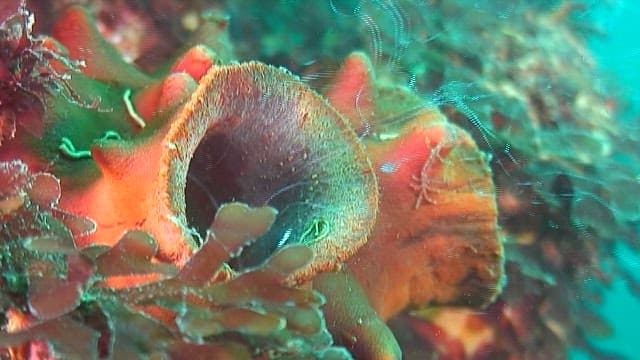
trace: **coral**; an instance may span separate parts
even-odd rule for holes
[[[415,306],[432,302],[474,305],[488,304],[499,291],[502,275],[502,246],[497,227],[497,209],[494,196],[495,190],[486,159],[467,132],[447,121],[435,108],[428,107],[423,100],[405,88],[377,81],[364,54],[353,54],[346,60],[335,81],[328,89],[330,99],[339,97],[341,102],[334,101],[337,108],[346,114],[357,116],[353,121],[356,128],[363,129],[363,142],[372,160],[381,189],[380,214],[369,241],[348,263],[349,270],[360,282],[378,314],[387,320],[409,305]]]
[[[234,357],[311,357],[349,358],[347,351],[332,348],[320,309],[324,298],[312,290],[284,284],[323,268],[332,268],[361,245],[375,216],[376,186],[368,160],[345,120],[323,100],[286,71],[256,63],[218,67],[214,53],[203,46],[196,47],[176,61],[165,78],[137,77],[135,68],[116,59],[117,53],[99,37],[87,10],[71,6],[53,28],[62,43],[74,49],[70,56],[89,55],[87,66],[70,78],[69,83],[89,98],[101,99],[100,108],[88,108],[54,97],[48,105],[46,116],[53,121],[40,138],[23,133],[2,146],[2,158],[23,157],[33,169],[52,169],[63,181],[47,174],[30,176],[24,163],[4,162],[3,247],[3,279],[10,279],[7,290],[12,300],[2,306],[8,320],[0,343],[14,356],[129,358],[164,353],[176,359],[206,349],[208,354]],[[262,152],[263,157],[245,160],[247,174],[206,172],[189,172],[190,163],[204,137],[234,139],[234,152],[225,168],[252,152]],[[258,169],[271,165],[273,174],[257,199],[250,190],[260,183],[246,183],[247,191],[225,182],[235,177],[260,180]],[[48,213],[65,218],[74,231],[84,223],[56,206],[95,219],[95,229],[72,233]],[[220,197],[201,208],[185,202],[185,187],[187,191]],[[363,201],[352,203],[335,191],[323,192],[336,181],[352,194],[360,193]],[[261,205],[272,203],[282,207],[279,214],[269,207],[253,210],[245,205],[225,204],[237,197]],[[268,123],[286,116],[299,133]],[[269,252],[246,255],[260,237]],[[260,137],[263,126],[272,126],[274,142]],[[102,72],[111,61],[121,67],[117,72]],[[257,75],[279,82],[253,82]],[[96,52],[76,54],[74,50],[98,48]],[[45,234],[21,234],[33,228]],[[353,244],[336,241],[350,235]],[[72,29],[83,29],[82,36],[74,35]],[[189,221],[184,208],[192,206]],[[253,104],[255,112],[247,112],[247,104]],[[229,96],[212,98],[210,92]],[[192,194],[191,203],[203,200]],[[207,108],[207,102],[223,101]],[[340,217],[346,210],[354,216]],[[78,331],[84,336],[67,336]],[[201,187],[203,181],[214,188]]]
[[[401,358],[399,345],[384,322],[403,310],[433,302],[444,303],[458,303],[475,306],[488,304],[500,290],[502,283],[502,243],[497,231],[497,212],[491,175],[484,156],[467,133],[446,120],[436,109],[428,107],[424,101],[405,88],[376,81],[370,62],[364,53],[354,53],[348,57],[327,89],[327,96],[342,113],[347,114],[371,157],[380,186],[380,214],[370,238],[363,248],[347,261],[342,272],[335,274],[324,274],[314,278],[314,286],[325,294],[342,295],[327,302],[326,311],[330,329],[338,341],[359,357],[375,359]]]
[[[15,356],[38,353],[56,357],[136,357],[161,351],[177,358],[205,347],[212,354],[239,356],[297,357],[307,354],[337,358],[349,357],[343,350],[327,349],[332,342],[319,308],[324,298],[310,290],[289,287],[283,283],[307,279],[320,270],[332,269],[363,244],[375,216],[377,201],[376,184],[367,157],[345,119],[292,75],[283,70],[256,63],[222,66],[205,46],[195,47],[174,63],[168,76],[155,80],[120,60],[116,52],[100,37],[87,10],[71,6],[54,26],[53,34],[71,50],[71,58],[85,58],[86,66],[68,80],[75,89],[87,89],[83,96],[102,100],[100,109],[86,108],[54,97],[46,115],[53,120],[40,141],[26,133],[3,145],[3,157],[24,156],[33,168],[51,168],[64,180],[37,180],[58,190],[47,201],[58,206],[60,188],[64,193],[60,207],[95,220],[96,230],[56,237],[49,226],[41,238],[13,233],[11,223],[39,225],[34,219],[23,216],[6,224],[6,241],[13,244],[4,257],[11,260],[2,272],[5,277],[28,277],[28,290],[12,283],[9,290],[30,306],[26,311],[16,300],[3,309],[10,321],[1,343]],[[3,198],[3,213],[11,215],[30,199],[23,199],[20,187]],[[51,260],[31,270],[21,248],[37,246]],[[282,209],[276,219],[274,210],[256,211],[224,203],[240,198],[257,205],[274,204]],[[226,151],[211,160],[209,150],[227,136]],[[75,329],[87,337],[69,337],[65,329]],[[45,208],[34,208],[30,216],[46,216]],[[44,191],[25,177],[24,187]],[[21,169],[26,174],[26,164],[5,163]],[[346,194],[357,195],[358,202],[348,201]],[[273,129],[269,135],[262,136],[264,126]],[[8,182],[2,186],[9,190],[18,186]],[[209,203],[199,206],[203,192]],[[195,346],[206,338],[210,346]],[[47,300],[55,292],[57,301]],[[246,166],[235,168],[242,159]],[[234,179],[254,181],[233,183]],[[98,49],[83,54],[82,49]],[[252,218],[257,221],[251,232]]]
[[[82,246],[89,243],[112,245],[126,229],[138,227],[150,232],[159,243],[159,257],[181,264],[199,240],[186,227],[206,230],[218,203],[238,199],[255,205],[272,204],[281,208],[282,217],[267,236],[270,240],[263,241],[252,250],[259,261],[279,246],[304,239],[319,251],[312,268],[331,268],[354,252],[366,238],[377,200],[376,185],[363,150],[341,116],[333,111],[325,102],[286,72],[258,64],[216,66],[203,78],[205,68],[217,62],[204,47],[195,48],[174,63],[170,74],[164,79],[152,80],[121,60],[111,60],[117,53],[97,33],[86,10],[72,6],[54,27],[53,34],[71,49],[106,49],[91,52],[82,71],[86,77],[76,76],[73,85],[101,89],[98,80],[114,83],[106,93],[93,93],[111,106],[102,124],[58,121],[47,138],[61,136],[63,155],[70,157],[68,178],[90,166],[100,169],[100,175],[88,178],[82,186],[69,185],[61,204],[66,209],[93,219],[99,224],[96,232],[83,241]],[[305,230],[319,223],[329,232],[305,235]],[[192,97],[176,115],[171,115],[188,97]],[[120,88],[124,101],[112,101]],[[216,99],[210,96],[217,91],[229,97]],[[220,159],[211,157],[210,150],[221,151]],[[55,151],[43,155],[58,160],[59,153]],[[118,136],[105,137],[98,134],[116,131]],[[269,157],[246,157],[250,153],[261,153]],[[71,51],[71,57],[84,57],[84,53]],[[264,127],[272,128],[271,133],[261,134]],[[93,133],[93,143],[87,141],[87,133]],[[191,73],[201,82],[198,90]],[[337,190],[355,197],[350,201]],[[75,170],[76,162],[82,162],[82,169]],[[262,188],[250,182],[260,179]],[[228,180],[237,176],[241,180],[234,183]],[[237,167],[236,161],[244,162],[244,167]],[[82,36],[74,35],[79,28]],[[263,78],[254,84],[253,78]]]
[[[572,346],[582,347],[594,357],[612,356],[590,344],[592,338],[606,335],[608,327],[594,310],[601,302],[601,295],[613,276],[627,277],[621,268],[608,274],[602,271],[602,264],[619,262],[611,255],[616,240],[631,244],[637,243],[636,229],[629,220],[639,214],[638,209],[619,203],[616,195],[634,189],[632,174],[619,168],[622,164],[616,153],[626,151],[613,144],[626,142],[614,109],[609,104],[610,95],[592,76],[597,65],[584,44],[583,35],[572,27],[570,22],[550,9],[537,13],[515,12],[511,21],[494,23],[490,32],[473,32],[464,26],[475,22],[466,17],[456,25],[459,32],[477,35],[463,44],[446,36],[435,41],[440,51],[463,61],[475,53],[481,53],[480,64],[466,75],[445,64],[433,72],[441,71],[447,80],[475,81],[474,92],[491,94],[492,100],[469,101],[469,108],[480,118],[486,119],[485,126],[495,136],[487,142],[478,142],[486,148],[492,147],[496,154],[492,163],[500,210],[500,223],[506,235],[507,276],[511,279],[493,308],[493,316],[504,319],[502,323],[486,319],[500,338],[512,338],[508,343],[494,341],[494,349],[511,354],[554,356]],[[452,104],[444,106],[449,118],[466,123],[466,111]],[[468,44],[484,44],[481,49],[470,49]],[[580,9],[573,9],[577,16]]]
[[[61,20],[56,22],[52,30],[52,35],[68,49],[70,58],[80,59],[84,62],[83,73],[94,79],[102,81],[117,81],[126,87],[141,87],[147,84],[152,80],[134,67],[125,62],[115,48],[109,45],[95,26],[95,22],[86,9],[81,7],[71,7],[61,14]]]
[[[185,156],[195,153],[190,165],[189,176],[211,190],[217,202],[233,197],[254,204],[271,204],[279,209],[282,219],[276,222],[270,239],[265,239],[254,249],[258,257],[288,243],[305,243],[315,250],[316,258],[303,278],[307,279],[316,271],[331,269],[355,252],[365,241],[376,212],[377,200],[376,184],[367,157],[345,120],[320,98],[286,72],[257,63],[250,63],[237,66],[221,66],[210,71],[202,81],[206,85],[196,90],[191,102],[187,104],[167,135],[168,141],[174,143],[176,152]],[[180,156],[172,156],[176,170],[188,166],[185,162],[180,163]],[[226,150],[226,158],[220,162],[214,154]],[[173,178],[173,184],[181,185],[187,178]],[[200,224],[200,218],[208,214],[194,214]],[[218,182],[224,185],[221,189],[216,189]]]
[[[484,356],[489,348],[498,357],[550,356],[564,358],[569,347],[580,347],[594,357],[615,356],[592,345],[592,338],[606,336],[610,328],[594,309],[601,305],[604,291],[615,277],[623,278],[637,294],[638,282],[614,255],[616,244],[623,243],[634,249],[638,248],[637,223],[639,207],[620,198],[637,187],[636,152],[631,144],[637,142],[637,131],[620,121],[624,111],[614,89],[607,89],[601,79],[593,77],[597,66],[585,43],[586,14],[590,9],[573,6],[571,2],[516,2],[506,9],[497,2],[489,1],[472,10],[465,1],[433,2],[396,1],[400,16],[391,11],[376,23],[381,34],[376,38],[366,29],[343,41],[365,43],[370,39],[376,40],[377,58],[371,61],[383,76],[396,82],[406,81],[439,108],[449,120],[467,131],[491,157],[485,160],[491,168],[497,194],[499,223],[504,233],[507,283],[504,290],[484,316],[476,316],[476,321],[490,327],[495,335],[484,348],[475,349],[476,356]],[[448,341],[430,337],[448,330],[439,322],[431,335],[398,339],[404,350],[422,342],[422,351],[442,354],[440,345]],[[430,325],[430,316],[411,316],[405,313],[392,321],[395,334],[422,332]],[[419,206],[437,206],[438,184],[420,181],[420,189],[425,189]],[[358,9],[340,9],[347,14],[375,14],[383,6],[380,2],[366,1]],[[465,337],[457,331],[458,322],[451,322],[452,341],[464,343]],[[406,36],[414,37],[411,50],[404,52],[399,43]],[[401,24],[413,28],[397,36]],[[396,22],[396,26],[384,27],[384,21]],[[572,21],[582,19],[580,28]]]
[[[74,5],[63,9],[48,31],[56,41],[52,69],[67,65],[68,75],[50,81],[63,81],[69,92],[49,91],[39,118],[45,125],[41,134],[18,133],[2,145],[0,156],[6,169],[18,169],[19,179],[9,179],[14,170],[5,170],[0,210],[11,219],[3,229],[4,259],[2,277],[22,279],[1,284],[9,296],[2,309],[7,319],[0,343],[14,357],[37,356],[53,358],[127,358],[166,357],[180,359],[204,352],[211,357],[248,358],[348,358],[352,355],[374,359],[400,358],[403,351],[386,321],[406,311],[434,303],[484,307],[501,291],[503,275],[502,238],[498,231],[494,183],[487,159],[469,134],[408,88],[375,73],[379,58],[357,52],[349,55],[324,90],[324,98],[288,70],[256,62],[233,62],[224,17],[211,17],[192,30],[182,49],[140,67],[132,63],[150,52],[139,39],[116,40],[126,28],[157,28],[152,21],[133,22],[143,15],[125,1],[113,5],[125,14],[121,22],[107,22],[102,1],[87,7]],[[38,236],[18,232],[35,230]]]
[[[445,308],[440,311],[454,313],[449,340],[436,337],[449,329],[428,315],[404,311],[389,321],[406,358],[425,358],[425,353],[458,356],[465,341],[459,322],[465,321],[461,313],[473,313],[471,322],[482,328],[489,326],[495,335],[467,355],[494,358],[544,357],[565,358],[569,348],[580,348],[596,359],[616,356],[595,346],[591,340],[608,334],[610,328],[597,312],[604,293],[614,279],[623,279],[632,293],[638,295],[638,279],[619,256],[618,246],[638,250],[638,202],[628,194],[637,192],[637,118],[625,120],[630,100],[622,96],[619,84],[608,84],[586,44],[589,35],[602,32],[588,18],[596,5],[564,1],[515,1],[507,5],[498,1],[482,1],[470,6],[468,1],[350,1],[304,2],[264,8],[256,0],[227,1],[232,16],[231,37],[237,40],[237,55],[285,65],[325,94],[335,107],[349,117],[367,146],[373,140],[383,117],[375,116],[376,109],[403,103],[393,96],[390,105],[380,106],[385,97],[376,98],[373,71],[379,81],[405,85],[439,111],[450,121],[445,128],[432,127],[442,135],[453,127],[463,140],[469,135],[486,155],[478,169],[490,166],[497,199],[498,223],[505,241],[506,282],[503,293],[485,311]],[[396,203],[421,209],[437,207],[442,193],[440,177],[429,181],[429,171],[436,175],[441,156],[422,159],[423,173],[416,164],[400,183],[407,184],[407,198]],[[412,146],[398,146],[398,157],[374,165],[377,172],[389,171],[400,178],[403,168],[398,161]],[[415,115],[409,106],[390,114],[401,123]],[[352,49],[362,49],[372,60],[358,54],[349,56],[342,67],[338,64]],[[381,204],[385,204],[385,173],[379,174]],[[394,207],[381,206],[378,224]],[[447,352],[448,344],[454,344],[457,352]],[[386,249],[389,259],[396,253]],[[416,134],[416,146],[423,146]],[[376,271],[378,261],[369,267]],[[375,243],[371,240],[363,250]]]

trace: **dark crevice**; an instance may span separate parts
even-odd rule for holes
[[[196,149],[188,170],[185,198],[186,204],[185,212],[189,226],[196,230],[204,240],[218,208],[222,204],[234,201],[242,202],[254,207],[268,205],[277,209],[279,213],[275,222],[269,231],[252,244],[245,247],[240,255],[232,260],[231,265],[235,268],[240,269],[260,264],[283,245],[283,238],[289,239],[287,243],[299,240],[312,213],[306,200],[311,198],[307,186],[303,186],[305,174],[304,170],[291,171],[277,154],[279,152],[265,149],[258,151],[252,147],[256,142],[251,131],[239,123],[237,127],[220,132],[211,132],[206,135]]]

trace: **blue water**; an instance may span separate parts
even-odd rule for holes
[[[594,339],[594,344],[603,349],[611,351],[624,356],[629,359],[640,359],[640,341],[638,341],[638,325],[640,322],[640,300],[631,294],[625,282],[621,279],[616,279],[612,284],[611,288],[606,294],[600,314],[604,316],[610,323],[613,327],[614,333],[612,337],[604,339]],[[637,273],[640,269],[640,256],[621,244],[616,250],[621,263],[627,268]],[[570,359],[575,360],[584,360],[590,358],[584,352],[574,349],[570,354]]]
[[[640,358],[640,342],[638,339],[638,330],[640,322],[640,300],[631,295],[624,281],[618,279],[613,284],[612,289],[608,292],[603,309],[603,313],[612,323],[614,327],[614,336],[608,339],[604,339],[597,342],[605,348],[615,350],[627,356],[631,359],[636,359]],[[628,249],[620,247],[620,252],[621,262],[636,272],[640,271],[640,257],[632,252]]]
[[[616,78],[621,93],[629,97],[637,112],[640,101],[640,55],[640,34],[638,30],[638,19],[640,19],[640,1],[634,0],[619,0],[611,9],[602,9],[595,16],[599,24],[607,31],[608,35],[602,38],[594,38],[591,42],[591,46],[598,59],[604,73],[609,74]]]
[[[595,76],[611,77],[615,82],[617,95],[628,98],[630,109],[621,120],[630,123],[637,131],[640,108],[640,35],[638,29],[638,19],[640,19],[640,1],[634,0],[621,1],[613,2],[612,8],[602,9],[594,15],[598,22],[608,33],[606,37],[592,39],[591,45],[600,65],[601,74]],[[614,336],[608,339],[594,340],[594,343],[606,349],[614,350],[630,359],[640,359],[640,342],[638,332],[640,328],[640,299],[633,297],[623,279],[616,279],[607,293],[600,313],[610,321],[614,329]],[[621,263],[635,273],[640,273],[640,256],[623,246],[619,246],[617,253]],[[571,353],[571,359],[588,359],[584,353],[577,351]]]

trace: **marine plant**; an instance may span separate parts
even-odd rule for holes
[[[30,174],[23,162],[2,163],[3,188],[13,190],[12,194],[3,194],[5,199],[19,199],[20,203],[3,202],[2,270],[2,309],[8,320],[0,344],[12,358],[143,358],[164,354],[173,358],[214,357],[218,358],[287,357],[350,358],[346,351],[331,347],[331,337],[324,327],[324,321],[319,308],[325,299],[314,290],[289,287],[283,284],[287,277],[310,262],[314,253],[302,244],[285,247],[260,266],[235,275],[225,263],[238,249],[267,231],[274,221],[277,211],[270,207],[252,208],[240,203],[225,204],[220,208],[201,248],[180,270],[171,264],[153,262],[159,246],[148,233],[138,230],[128,231],[113,247],[95,246],[78,249],[72,239],[86,235],[94,228],[72,235],[68,227],[50,218],[60,195],[55,177],[49,174]],[[88,224],[85,220],[75,219],[74,223]]]
[[[69,76],[66,72],[75,71],[82,65],[82,61],[72,61],[61,52],[54,39],[44,36],[37,36],[33,34],[34,15],[26,9],[25,2],[21,2],[17,11],[6,14],[0,14],[0,142],[11,139],[15,134],[17,124],[25,130],[41,136],[43,126],[41,119],[46,106],[45,101],[53,91],[65,97],[68,101],[80,104],[78,96],[68,82]]]

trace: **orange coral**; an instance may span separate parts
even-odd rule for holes
[[[98,244],[113,245],[129,228],[148,231],[159,243],[159,259],[182,265],[196,247],[220,203],[238,199],[254,205],[270,204],[282,210],[274,228],[260,243],[250,246],[236,265],[240,267],[258,263],[269,254],[288,243],[303,242],[318,251],[314,261],[299,277],[306,279],[317,271],[335,268],[365,242],[375,217],[377,205],[377,188],[369,160],[346,120],[315,93],[286,71],[257,63],[222,66],[213,51],[203,46],[194,47],[175,62],[165,79],[153,80],[119,59],[112,59],[118,55],[100,36],[87,10],[72,6],[54,28],[54,34],[70,49],[71,57],[86,59],[84,74],[91,78],[126,86],[120,111],[125,111],[131,134],[128,138],[103,138],[92,142],[89,158],[99,167],[100,175],[86,185],[68,187],[61,203],[62,208],[93,218],[98,224],[97,231],[78,245]],[[106,63],[118,65],[105,70]]]
[[[156,80],[124,62],[100,35],[86,9],[72,6],[54,28],[54,33],[74,57],[87,61],[78,83],[111,84],[125,91],[112,118],[122,115],[126,136],[108,136],[89,142],[89,150],[76,151],[72,142],[64,137],[59,149],[74,159],[83,159],[100,170],[83,184],[66,186],[60,207],[97,221],[96,233],[74,239],[80,248],[87,248],[99,277],[97,294],[131,305],[136,311],[115,306],[109,310],[123,318],[140,321],[137,311],[146,312],[195,340],[218,334],[225,329],[250,334],[274,334],[288,327],[304,334],[318,333],[325,325],[316,307],[322,299],[311,299],[314,309],[279,310],[277,315],[235,307],[225,310],[203,306],[213,298],[225,305],[261,298],[276,302],[284,295],[272,286],[267,294],[257,285],[314,280],[314,286],[328,294],[327,315],[333,335],[358,355],[379,359],[400,358],[400,347],[384,322],[406,307],[435,303],[484,304],[497,293],[502,273],[502,250],[497,227],[494,188],[485,158],[469,135],[410,91],[375,79],[370,61],[361,52],[349,56],[326,93],[333,106],[285,70],[254,62],[221,66],[214,52],[201,45],[193,48],[175,62],[167,76]],[[77,282],[62,281],[70,300],[52,310],[42,304],[32,307],[54,316],[63,316],[76,306],[86,277]],[[206,287],[190,290],[188,314],[161,308],[148,299],[155,294],[174,300],[186,287]],[[265,227],[250,210],[224,204],[237,201],[274,210]],[[287,287],[285,294],[311,296],[308,292]],[[42,282],[33,281],[34,292],[45,293]],[[50,322],[48,327],[67,326],[64,319]],[[8,210],[20,205],[8,202],[0,204]],[[20,341],[30,335],[22,332],[11,341]],[[223,207],[227,223],[217,221]],[[133,350],[123,344],[123,356]],[[31,303],[43,298],[29,295]],[[211,284],[228,280],[222,287]]]
[[[487,304],[498,291],[502,270],[502,249],[497,226],[497,210],[494,195],[495,191],[485,156],[480,152],[472,139],[465,131],[450,123],[436,110],[404,88],[375,83],[373,72],[363,74],[367,62],[360,53],[351,56],[345,63],[334,86],[348,85],[341,89],[331,88],[331,93],[365,90],[373,93],[373,109],[369,110],[371,118],[370,134],[363,139],[368,153],[372,158],[381,189],[380,214],[370,240],[348,263],[349,272],[355,276],[363,287],[373,307],[383,319],[388,319],[408,305],[422,305],[430,302],[476,304]],[[347,114],[362,114],[357,108],[358,102],[334,104]],[[352,119],[357,124],[361,124],[361,119]],[[343,79],[350,74],[354,77],[348,80]]]
[[[83,72],[95,79],[105,81],[117,81],[132,87],[138,87],[149,83],[151,78],[124,61],[115,48],[109,45],[99,32],[95,25],[95,21],[85,8],[78,6],[72,6],[61,14],[52,31],[52,36],[65,45],[69,52],[70,57],[74,59],[82,59],[85,64]]]
[[[368,159],[345,120],[317,95],[288,73],[259,63],[214,67],[201,81],[203,85],[197,89],[191,100],[173,121],[165,141],[173,145],[162,157],[169,165],[172,187],[189,187],[187,172],[189,166],[192,181],[197,178],[199,184],[212,189],[218,202],[231,196],[255,204],[275,204],[283,209],[274,238],[262,246],[278,248],[289,242],[302,242],[316,250],[315,259],[299,277],[307,279],[316,272],[334,268],[357,250],[365,241],[376,212],[377,196],[375,181]],[[216,151],[227,151],[220,144],[237,149],[237,162],[230,164],[216,160]],[[207,218],[208,214],[197,214],[193,216]]]

